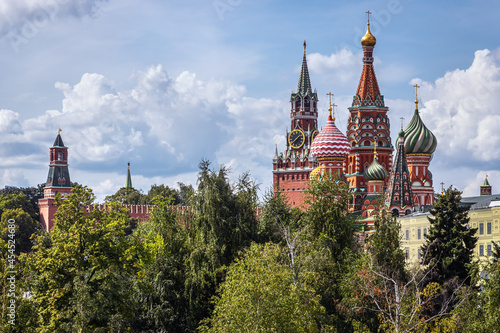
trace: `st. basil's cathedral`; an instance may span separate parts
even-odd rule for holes
[[[375,208],[380,204],[384,204],[396,216],[406,216],[417,210],[423,210],[433,204],[434,194],[432,175],[428,168],[437,144],[436,138],[423,122],[419,114],[417,97],[413,117],[405,129],[401,126],[394,148],[390,134],[389,107],[386,106],[378,85],[373,64],[373,53],[376,41],[370,30],[370,24],[368,20],[366,33],[361,40],[364,55],[361,77],[349,111],[348,124],[344,134],[336,127],[331,100],[326,125],[318,132],[318,91],[312,89],[306,58],[306,45],[304,41],[304,53],[297,91],[291,94],[290,130],[286,134],[286,149],[281,154],[276,147],[273,163],[273,190],[282,192],[293,207],[304,207],[305,193],[310,179],[332,176],[340,182],[345,182],[353,196],[349,210],[360,212],[367,222],[372,221]]]

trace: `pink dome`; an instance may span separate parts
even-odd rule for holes
[[[328,157],[348,157],[351,148],[346,136],[336,127],[331,115],[329,115],[328,119],[325,126],[315,138],[312,143],[311,148],[311,155],[317,158]]]

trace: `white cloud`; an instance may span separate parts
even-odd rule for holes
[[[323,76],[328,72],[327,79],[338,84],[350,83],[358,79],[361,72],[360,68],[362,65],[362,52],[354,53],[349,48],[343,48],[337,52],[329,55],[329,56],[318,53],[307,54],[308,67],[311,72]]]
[[[421,110],[421,115],[427,126],[431,129],[438,139],[438,148],[443,155],[453,160],[462,159],[465,155],[473,157],[477,162],[485,162],[498,161],[500,157],[500,133],[497,129],[500,122],[500,111],[498,107],[500,100],[500,57],[488,50],[475,51],[475,57],[471,66],[465,70],[457,69],[430,83],[415,79],[411,82],[421,85],[421,95],[425,105]]]

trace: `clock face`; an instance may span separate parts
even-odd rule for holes
[[[296,129],[292,131],[291,131],[288,138],[289,143],[291,147],[296,149],[301,148],[305,141],[305,136],[303,132],[301,130],[297,129]]]
[[[311,143],[319,133],[319,132],[318,130],[314,130],[311,136]]]

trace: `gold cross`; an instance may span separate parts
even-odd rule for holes
[[[406,119],[404,117],[400,117],[401,123],[401,130],[403,130],[404,119]]]
[[[332,115],[333,108],[332,107],[332,103],[331,99],[334,94],[331,93],[331,92],[327,92],[329,93],[325,94],[329,96],[329,115],[332,116],[333,121],[334,119]]]
[[[372,14],[370,11],[368,11],[364,13],[367,13],[368,17],[368,25],[369,23],[369,15]]]
[[[445,194],[444,193],[444,184],[446,183],[442,182],[440,183],[442,187],[442,190],[441,195]]]
[[[419,88],[421,87],[417,85],[419,84],[416,84],[412,87],[415,87],[416,91],[416,100],[418,97],[418,88]]]

